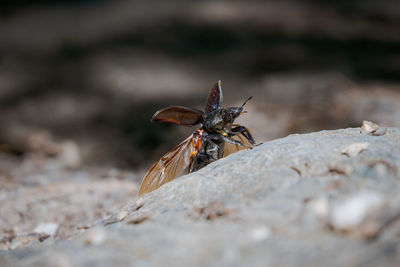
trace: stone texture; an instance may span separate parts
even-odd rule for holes
[[[195,173],[182,177],[171,182],[116,211],[110,218],[87,226],[85,230],[67,240],[54,242],[49,238],[42,243],[35,243],[23,249],[10,252],[0,252],[0,265],[7,266],[262,266],[399,266],[400,259],[400,128],[388,128],[383,136],[374,136],[362,133],[360,128],[345,129],[290,136],[265,143],[251,150],[239,152],[212,164]],[[369,144],[363,151],[351,157],[342,153],[343,149],[355,143],[365,143]]]

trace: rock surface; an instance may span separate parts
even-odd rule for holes
[[[218,161],[197,172],[177,179],[148,194],[117,211],[108,219],[89,226],[68,240],[54,242],[51,238],[19,250],[0,252],[0,266],[263,266],[400,266],[400,128],[387,128],[385,134],[378,136],[362,133],[360,128],[345,129],[290,136],[262,144],[254,149],[240,152]],[[358,143],[369,144],[350,156],[341,152],[350,146]]]

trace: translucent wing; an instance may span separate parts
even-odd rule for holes
[[[171,123],[188,126],[191,126],[202,122],[203,118],[203,112],[199,110],[192,108],[177,106],[172,106],[158,111],[153,115],[152,122],[166,122]]]
[[[227,142],[225,142],[224,152],[223,157],[225,157],[238,151],[245,149],[247,149],[247,147],[229,143]],[[243,134],[240,133],[232,137],[230,137],[231,139],[239,141],[244,144],[251,147],[253,146],[249,141]]]
[[[144,177],[139,190],[139,195],[145,194],[150,192],[158,188],[162,185],[172,180],[181,175],[188,173],[193,162],[194,157],[196,156],[200,148],[201,144],[201,131],[196,131],[185,140],[163,156],[160,160],[155,163],[146,174]]]
[[[218,81],[218,82],[214,84],[212,88],[210,90],[207,100],[205,109],[205,113],[207,114],[220,107],[221,107],[223,101],[223,97],[221,85],[221,81]]]

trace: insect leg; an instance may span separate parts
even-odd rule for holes
[[[255,141],[250,132],[246,127],[239,125],[233,128],[232,127],[232,132],[229,134],[232,136],[239,134],[239,133],[243,135],[252,145],[256,145]]]
[[[198,152],[197,159],[207,164],[212,162],[216,160],[217,159],[214,159],[211,155],[201,152],[199,154]]]
[[[221,138],[225,141],[229,143],[237,145],[246,147],[251,149],[252,147],[242,143],[242,142],[235,140],[229,138],[221,135]]]
[[[203,152],[199,152],[196,156],[192,165],[189,172],[191,173],[192,172],[196,171],[213,162],[217,160],[213,156]]]

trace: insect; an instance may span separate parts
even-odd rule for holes
[[[144,177],[139,190],[139,195],[150,192],[156,189],[179,176],[196,171],[216,160],[243,149],[251,148],[256,144],[250,132],[246,127],[237,124],[233,124],[234,120],[247,111],[243,111],[243,106],[253,97],[249,97],[240,107],[234,107],[222,108],[223,96],[220,80],[210,90],[204,112],[193,108],[178,106],[172,106],[158,111],[153,115],[152,122],[165,122],[187,126],[200,125],[188,138],[164,155],[160,160],[153,164]]]

